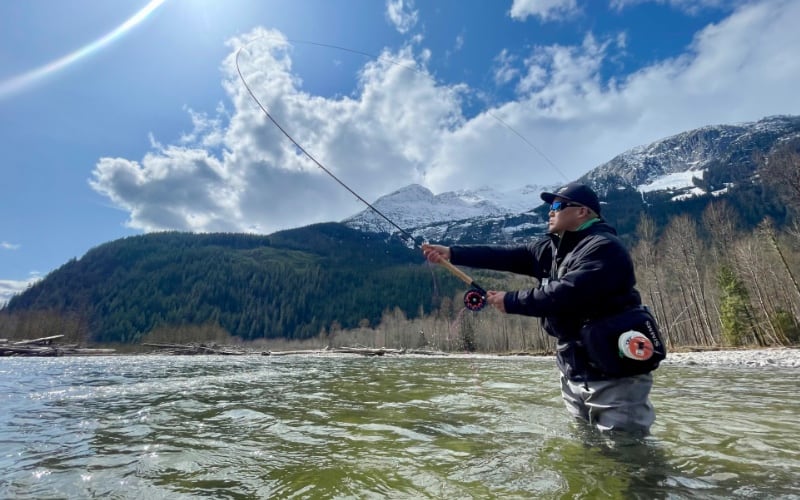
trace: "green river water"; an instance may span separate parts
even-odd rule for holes
[[[560,398],[554,359],[547,357],[413,356],[306,356],[254,357],[127,356],[52,358],[0,358],[0,498],[698,498],[800,498],[800,404],[795,396],[800,375],[796,369],[664,365],[657,371],[652,399],[658,415],[650,437],[636,441],[611,440],[570,419]]]

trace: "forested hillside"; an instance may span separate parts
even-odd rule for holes
[[[94,248],[80,259],[71,260],[21,295],[13,297],[4,311],[9,314],[24,311],[42,311],[78,317],[89,339],[98,342],[136,342],[146,333],[160,326],[215,324],[240,339],[273,338],[306,339],[332,327],[345,328],[375,324],[387,307],[400,307],[411,315],[429,311],[434,306],[433,275],[418,251],[411,250],[397,239],[386,240],[386,235],[366,234],[335,224],[321,224],[270,235],[157,233],[120,239]],[[443,292],[449,294],[458,286],[455,280],[445,277],[438,280]]]

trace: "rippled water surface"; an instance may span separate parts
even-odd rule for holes
[[[357,357],[353,356],[221,357],[118,356],[77,358],[0,358],[0,498],[80,498],[105,496],[119,498],[467,498],[800,498],[800,433],[797,370],[682,366],[668,365],[658,369],[653,399],[658,414],[652,437],[636,442],[612,442],[568,418],[558,393],[557,373],[552,358],[474,357]]]

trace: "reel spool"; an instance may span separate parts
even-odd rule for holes
[[[464,298],[464,304],[467,309],[477,312],[484,308],[487,302],[485,294],[476,289],[470,289],[465,293]]]

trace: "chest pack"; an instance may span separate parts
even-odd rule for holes
[[[646,306],[638,306],[614,315],[590,320],[584,323],[580,331],[581,341],[587,352],[590,364],[612,377],[632,376],[649,372],[657,368],[667,354],[666,347],[654,317]]]

